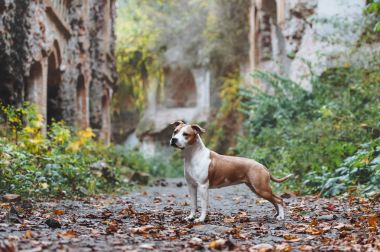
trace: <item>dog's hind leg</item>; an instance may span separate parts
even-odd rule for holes
[[[284,219],[284,215],[283,200],[279,197],[274,194],[269,186],[264,188],[259,188],[261,189],[256,188],[251,184],[247,183],[247,186],[255,193],[259,196],[267,200],[272,203],[275,208],[276,211],[275,218],[279,220],[283,220]]]

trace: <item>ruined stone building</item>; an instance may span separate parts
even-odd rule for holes
[[[265,92],[271,92],[270,87],[264,83],[253,79],[250,74],[256,70],[260,70],[275,73],[293,80],[307,90],[311,89],[309,64],[312,66],[314,73],[320,75],[329,68],[340,67],[349,64],[369,64],[371,57],[380,57],[380,52],[378,44],[368,45],[358,48],[354,45],[360,39],[365,26],[363,11],[368,1],[363,0],[245,0],[249,14],[243,16],[242,26],[247,25],[249,29],[243,38],[244,42],[241,46],[244,50],[238,63],[243,84],[247,86],[254,85],[261,87]],[[130,133],[125,142],[127,146],[138,146],[146,153],[154,153],[163,149],[167,144],[171,131],[170,123],[178,119],[183,119],[189,122],[206,123],[213,119],[213,112],[221,105],[215,101],[221,86],[217,84],[224,71],[214,71],[215,67],[212,62],[200,66],[184,68],[171,64],[170,57],[166,57],[165,80],[163,88],[157,88],[155,83],[151,84],[152,88],[148,91],[148,103],[142,119],[140,119],[135,131]],[[180,47],[174,47],[167,50],[166,55],[187,55],[178,51]],[[352,46],[356,51],[351,51]]]
[[[111,126],[110,121],[110,102],[116,83],[116,74],[114,60],[115,37],[114,33],[115,11],[115,0],[0,0],[0,98],[2,103],[9,104],[19,104],[24,101],[29,101],[37,105],[38,110],[44,117],[46,123],[63,120],[69,124],[78,128],[92,127],[99,138],[106,142],[110,141]]]
[[[249,41],[250,45],[249,62],[244,70],[246,75],[255,70],[274,72],[289,78],[298,83],[305,89],[311,90],[310,78],[310,65],[316,75],[320,75],[329,68],[340,67],[344,65],[368,64],[364,62],[371,62],[370,58],[379,56],[378,44],[372,46],[368,44],[360,48],[356,45],[362,37],[365,27],[365,17],[363,11],[368,1],[363,0],[252,0],[249,17],[250,29]],[[261,85],[264,90],[268,88],[265,84],[256,82],[255,85]],[[254,82],[253,78],[247,77],[246,84]],[[355,53],[352,48],[358,49]]]

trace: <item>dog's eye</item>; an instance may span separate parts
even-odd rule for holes
[[[190,135],[187,133],[183,133],[183,137],[184,136],[186,137]]]
[[[177,134],[178,132],[178,130],[174,131],[174,134]]]

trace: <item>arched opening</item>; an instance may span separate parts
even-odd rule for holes
[[[77,110],[77,114],[78,126],[82,129],[87,127],[88,125],[87,114],[88,116],[87,109],[88,111],[87,100],[87,94],[85,84],[84,76],[81,74],[78,79],[77,82],[76,94],[77,94],[76,100],[77,104],[76,103]]]
[[[164,70],[165,80],[163,91],[160,95],[158,100],[160,105],[166,108],[189,107],[195,107],[197,104],[197,93],[195,80],[193,75],[190,69],[179,68],[175,69],[167,68]]]
[[[54,121],[59,121],[63,119],[61,106],[60,105],[59,88],[61,80],[61,76],[56,55],[55,56],[54,52],[49,55],[48,60],[48,66],[47,89],[47,119],[48,125]]]
[[[24,93],[24,100],[28,101],[31,103],[37,104],[37,106],[42,105],[37,103],[41,100],[43,89],[43,77],[42,66],[40,62],[35,62],[35,63],[31,65],[29,77],[26,83]]]

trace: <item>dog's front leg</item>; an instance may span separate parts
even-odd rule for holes
[[[196,213],[197,205],[197,187],[193,185],[190,183],[188,183],[189,195],[190,193],[191,201],[191,211],[189,215],[189,216],[186,217],[185,220],[190,220],[194,219],[195,213]]]
[[[201,203],[201,216],[194,221],[196,222],[204,222],[205,219],[207,215],[208,199],[208,191],[209,187],[208,183],[206,184],[202,184],[198,186],[198,190],[200,195]]]

